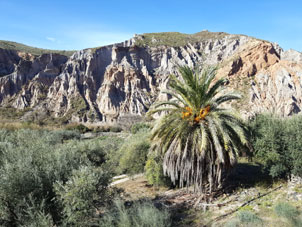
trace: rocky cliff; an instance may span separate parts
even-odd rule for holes
[[[52,118],[61,120],[65,122],[105,122],[128,121],[144,115],[154,101],[163,98],[159,91],[166,88],[169,74],[176,73],[177,65],[197,66],[219,64],[218,75],[229,78],[229,88],[240,90],[244,96],[240,109],[246,117],[258,112],[270,111],[284,116],[299,113],[301,109],[302,88],[302,54],[294,50],[284,51],[276,44],[241,35],[231,35],[224,33],[212,33],[205,31],[191,35],[187,35],[179,33],[153,33],[141,35],[135,35],[132,39],[125,42],[98,48],[81,50],[68,57],[54,53],[35,55],[14,50],[0,49],[0,108],[13,108],[24,111],[22,119],[40,120]]]

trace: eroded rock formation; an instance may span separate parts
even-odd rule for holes
[[[27,117],[33,115],[47,117],[61,118],[67,121],[87,122],[112,122],[143,116],[155,100],[163,98],[159,91],[166,89],[169,74],[176,73],[177,65],[197,66],[218,64],[220,68],[217,75],[229,77],[229,89],[238,89],[244,94],[240,110],[244,115],[249,116],[259,112],[269,111],[285,116],[301,112],[302,106],[301,102],[302,70],[302,54],[292,50],[284,52],[278,45],[245,36],[237,35],[221,35],[203,39],[198,42],[189,42],[185,45],[179,46],[157,45],[149,46],[136,44],[137,40],[142,41],[145,37],[139,35],[126,42],[94,49],[87,49],[76,52],[70,58],[57,54],[45,54],[38,56],[20,52],[0,49],[0,107],[11,107],[21,110],[28,109],[28,113],[23,116]],[[157,42],[156,38],[151,41]]]

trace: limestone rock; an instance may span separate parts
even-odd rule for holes
[[[142,35],[136,35],[131,39],[125,42],[94,49],[87,49],[76,52],[69,58],[59,54],[45,54],[38,56],[20,52],[0,49],[0,107],[8,106],[20,109],[31,109],[26,116],[43,112],[45,116],[64,119],[67,121],[88,122],[94,123],[103,122],[127,121],[131,118],[138,119],[146,113],[151,105],[157,100],[169,98],[160,92],[167,88],[169,75],[177,73],[177,65],[187,65],[191,67],[219,64],[218,77],[228,77],[230,82],[227,89],[236,89],[242,92],[244,98],[240,104],[240,111],[247,117],[260,112],[269,111],[284,116],[300,113],[302,106],[301,102],[302,70],[301,53],[291,50],[285,52],[276,44],[241,35],[229,35],[225,33],[216,35],[206,32],[206,37],[199,40],[191,39],[183,46],[155,45],[161,41],[156,38],[151,39],[152,46],[137,45],[146,38]]]
[[[282,60],[292,61],[298,63],[302,63],[302,53],[294,50],[293,49],[289,49],[291,50],[288,50],[284,52],[282,52],[281,57]]]

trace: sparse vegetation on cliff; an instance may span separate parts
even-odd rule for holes
[[[67,56],[71,56],[75,51],[56,50],[51,50],[39,48],[28,46],[23,44],[10,41],[0,40],[0,48],[9,50],[13,50],[27,53],[35,55],[39,55],[51,53],[55,53]]]
[[[178,47],[187,45],[189,43],[193,44],[199,42],[212,39],[215,40],[224,38],[224,37],[229,34],[222,32],[215,32],[203,31],[193,34],[186,34],[177,32],[173,32],[151,33],[146,33],[141,35],[136,39],[135,44],[138,46],[147,46],[152,47],[163,46],[167,46]]]

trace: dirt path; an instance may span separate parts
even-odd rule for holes
[[[110,186],[112,186],[123,183],[130,180],[134,180],[135,179],[143,176],[143,174],[138,174],[131,176],[129,176],[125,174],[124,174],[122,175],[121,175],[113,177],[113,181],[114,179],[115,181],[110,184]],[[116,178],[117,180],[115,180]]]

